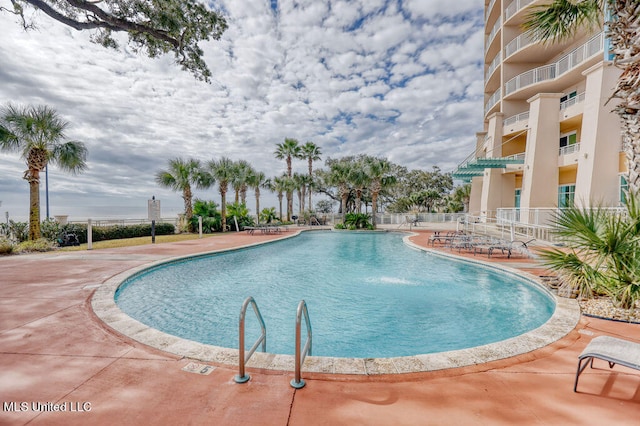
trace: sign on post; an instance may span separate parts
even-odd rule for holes
[[[151,200],[148,200],[148,219],[152,221],[159,221],[161,217],[161,213],[160,200],[156,200],[154,195]]]
[[[154,195],[152,199],[148,201],[148,219],[151,220],[151,228],[152,244],[155,243],[155,222],[160,219],[161,215],[160,210],[160,200],[156,200]]]

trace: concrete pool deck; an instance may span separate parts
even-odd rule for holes
[[[212,366],[202,375],[182,370],[193,365],[192,360],[147,346],[110,329],[92,313],[90,299],[97,288],[120,273],[168,258],[217,250],[278,238],[272,235],[229,234],[198,240],[115,249],[0,257],[0,397],[1,401],[0,424],[129,424],[314,425],[360,424],[367,425],[476,424],[636,424],[640,411],[640,372],[618,366],[610,371],[604,361],[582,374],[577,394],[572,391],[578,355],[594,336],[609,335],[640,342],[640,325],[582,317],[574,330],[556,342],[535,351],[502,360],[446,370],[402,374],[361,376],[302,373],[307,385],[298,391],[289,385],[293,372],[250,368],[251,381],[238,385],[232,380],[238,369],[214,362],[197,362]],[[532,260],[496,258],[490,260],[534,273],[539,269]],[[415,244],[427,246],[428,232],[419,231],[412,240]]]

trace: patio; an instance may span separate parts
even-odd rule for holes
[[[198,240],[116,249],[0,257],[0,366],[0,393],[3,405],[0,424],[94,425],[133,424],[316,425],[356,424],[377,425],[458,424],[637,424],[640,408],[640,372],[619,366],[609,369],[605,362],[596,363],[597,370],[587,369],[580,378],[579,393],[572,392],[579,354],[594,336],[607,335],[640,342],[640,325],[583,317],[575,330],[552,345],[523,355],[489,363],[455,369],[397,375],[359,376],[316,374],[302,373],[307,386],[297,391],[288,384],[294,373],[249,369],[251,380],[243,385],[232,381],[237,369],[215,363],[205,376],[182,370],[192,361],[143,345],[108,328],[91,312],[90,297],[97,287],[117,273],[166,258],[233,247],[285,237],[286,235],[233,233]],[[482,258],[531,272],[537,270],[533,259]],[[421,230],[411,241],[427,248],[430,232]]]

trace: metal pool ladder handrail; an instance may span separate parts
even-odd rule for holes
[[[301,367],[307,355],[311,355],[312,349],[312,331],[307,308],[306,302],[302,299],[298,305],[296,318],[295,355],[295,377],[290,383],[292,387],[299,389],[305,386],[305,382],[301,377]],[[301,353],[301,322],[303,313],[305,319],[307,331],[307,339],[304,348]]]
[[[250,296],[245,299],[240,312],[239,323],[239,374],[234,377],[235,383],[244,383],[251,379],[249,375],[245,373],[245,365],[258,347],[262,342],[262,352],[266,352],[266,327],[263,319],[255,300]],[[245,354],[245,318],[247,309],[250,303],[261,326],[261,334],[247,354]]]

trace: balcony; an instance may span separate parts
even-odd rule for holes
[[[506,45],[504,51],[505,49],[505,58],[506,58],[523,48],[534,43],[535,40],[528,33],[524,33],[517,37]]]
[[[529,111],[527,111],[522,113],[509,117],[503,121],[503,125],[504,127],[523,121],[528,120],[530,115]]]
[[[485,77],[485,84],[487,83],[489,79],[492,75],[495,70],[500,63],[501,59],[501,52],[498,52],[498,53],[492,61],[487,70]]]
[[[485,105],[485,114],[487,113],[497,104],[501,97],[501,90],[499,87],[491,96]]]
[[[572,144],[559,148],[559,156],[562,156],[570,154],[575,152],[579,152],[580,148],[580,142],[575,142],[577,143]]]
[[[538,83],[555,79],[580,65],[603,49],[603,33],[600,33],[593,37],[586,43],[564,56],[557,62],[530,70],[515,77],[508,81],[505,86],[505,96],[506,96],[528,86]]]
[[[515,0],[509,4],[505,10],[505,21],[509,20],[512,17],[519,11],[534,1],[535,0]]]
[[[485,19],[485,25],[486,25],[494,5],[495,5],[496,0],[491,0],[486,10],[485,11],[486,14]]]
[[[576,96],[560,103],[560,109],[561,111],[566,109],[572,106],[582,102],[585,100],[585,93],[583,92]]]
[[[485,52],[489,50],[489,47],[500,29],[502,24],[502,20],[501,17],[499,17],[488,36],[485,45]]]

